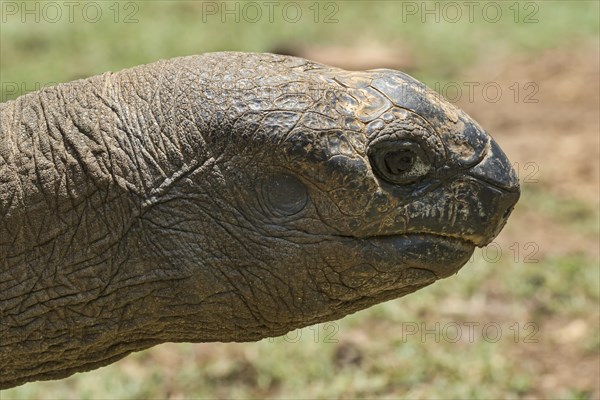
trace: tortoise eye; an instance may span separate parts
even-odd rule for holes
[[[390,141],[378,142],[368,150],[369,160],[376,175],[387,182],[394,184],[408,184],[416,182],[429,173],[431,166],[424,152],[419,144],[413,141]]]
[[[386,153],[384,157],[384,164],[387,171],[386,172],[392,175],[399,175],[408,173],[411,169],[417,159],[417,155],[409,149],[401,149],[399,150]]]

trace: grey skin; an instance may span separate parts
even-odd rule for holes
[[[350,72],[301,59],[269,54],[215,53],[163,61],[47,88],[0,105],[0,388],[9,388],[29,381],[56,379],[112,363],[129,353],[165,342],[254,341],[316,323],[336,319],[381,302],[403,296],[459,271],[476,247],[488,244],[504,225],[519,196],[518,180],[507,159],[493,139],[471,118],[404,73],[388,70]]]

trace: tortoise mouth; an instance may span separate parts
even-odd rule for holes
[[[468,245],[475,247],[477,246],[476,241],[468,237],[462,236],[458,234],[446,233],[434,233],[426,231],[410,231],[405,233],[377,235],[373,237],[392,237],[412,239],[416,238],[420,240],[433,241],[445,241],[451,243],[459,244]]]
[[[445,232],[441,233],[424,230],[417,230],[399,233],[379,234],[370,237],[373,238],[382,238],[391,237],[411,239],[419,238],[418,240],[447,242],[457,244],[455,245],[461,244],[465,246],[481,247],[486,245],[484,238],[474,235]]]
[[[406,268],[429,271],[439,279],[453,275],[468,262],[476,247],[476,243],[468,239],[451,235],[427,233],[420,232],[416,233],[409,233],[375,236],[368,239],[371,243],[392,256],[390,261]]]
[[[458,249],[462,248],[466,251],[472,251],[479,245],[476,240],[468,237],[461,236],[457,234],[443,233],[434,233],[423,231],[416,231],[414,232],[409,232],[394,234],[386,234],[371,236],[370,239],[387,239],[392,238],[401,241],[410,241],[442,245],[445,246],[450,246]]]

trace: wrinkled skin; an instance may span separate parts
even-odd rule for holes
[[[489,243],[503,226],[519,196],[518,180],[500,148],[476,122],[404,73],[388,70],[349,72],[296,58],[265,54],[215,53],[169,60],[47,88],[0,105],[0,388],[7,388],[32,380],[54,379],[106,365],[131,353],[163,342],[252,341],[343,316],[387,300],[403,296],[459,271],[476,247]]]

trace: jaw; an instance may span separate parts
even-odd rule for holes
[[[410,270],[416,273],[420,272],[423,278],[429,278],[433,275],[434,279],[445,278],[454,274],[469,260],[476,246],[473,242],[459,238],[426,233],[412,233],[401,235],[379,236],[366,239],[371,245],[381,249],[390,256],[389,263],[395,265],[404,270]]]
[[[303,300],[302,306],[305,316],[311,315],[310,321],[294,321],[294,324],[306,325],[339,318],[382,302],[402,297],[455,273],[468,261],[475,248],[474,244],[465,240],[432,234],[405,234],[401,235],[377,236],[362,238],[335,236],[326,241],[320,242],[311,254],[318,254],[320,250],[334,256],[321,258],[321,265],[310,270],[311,277],[310,282],[317,283],[314,292]]]
[[[465,240],[432,234],[424,234],[420,233],[359,238],[353,237],[333,237],[329,240],[319,242],[310,252],[318,257],[312,265],[321,265],[309,270],[318,286],[316,291],[324,295],[325,302],[361,304],[363,308],[387,300],[403,296],[457,272],[469,259],[475,248],[474,244]]]

